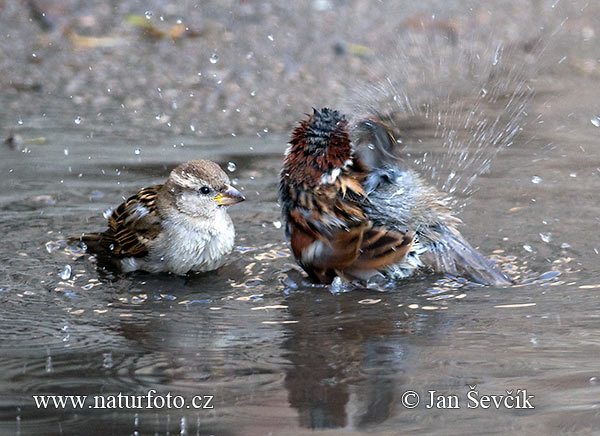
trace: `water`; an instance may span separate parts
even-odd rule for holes
[[[485,254],[495,257],[519,282],[511,288],[482,288],[458,279],[431,276],[408,281],[389,292],[359,291],[334,293],[305,283],[284,242],[277,202],[277,178],[287,137],[275,135],[199,139],[193,136],[153,137],[126,125],[112,125],[101,119],[74,127],[71,114],[54,113],[26,121],[18,128],[25,144],[20,151],[4,148],[1,173],[0,321],[0,434],[240,434],[318,434],[328,428],[331,434],[378,433],[466,434],[475,432],[532,434],[598,431],[600,410],[598,378],[599,273],[597,193],[600,187],[596,129],[586,116],[567,118],[568,113],[597,113],[584,90],[574,89],[558,103],[546,94],[532,103],[544,111],[545,125],[534,125],[496,157],[490,172],[476,179],[479,190],[461,214],[464,235]],[[229,209],[237,230],[236,249],[220,271],[188,278],[140,273],[120,276],[98,270],[88,256],[64,246],[65,237],[104,228],[103,212],[143,186],[163,181],[174,165],[195,158],[213,159],[225,167],[235,161],[237,184],[248,200]],[[73,410],[37,409],[32,395],[145,395],[153,389],[156,395],[179,395],[188,402],[198,395],[214,409],[89,409]],[[467,408],[469,384],[482,394],[502,394],[522,388],[534,396],[532,410]],[[420,141],[404,141],[412,157],[444,153],[432,127],[421,126]],[[461,409],[447,410],[425,407],[428,391],[459,396]],[[411,389],[420,395],[424,403],[412,409],[402,405],[403,394]],[[45,143],[26,145],[28,139],[44,136]]]

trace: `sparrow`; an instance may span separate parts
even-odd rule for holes
[[[430,185],[392,152],[396,142],[388,127],[374,118],[364,118],[350,125],[344,115],[335,110],[324,108],[314,111],[293,130],[280,176],[279,195],[286,235],[295,259],[314,282],[328,284],[337,276],[345,280],[367,282],[376,276],[394,279],[402,279],[424,270],[458,276],[464,275],[481,284],[505,285],[511,283],[511,279],[471,246],[456,228],[463,222],[450,209],[451,198]]]
[[[108,229],[101,233],[85,233],[78,239],[85,244],[86,250],[99,254],[99,259],[115,266],[123,272],[142,270],[153,273],[166,272],[183,275],[191,271],[202,272],[214,270],[221,265],[225,257],[233,248],[235,232],[233,223],[227,212],[226,207],[244,200],[244,196],[230,184],[229,178],[216,163],[206,160],[194,160],[182,164],[173,169],[165,183],[144,188],[108,213]]]

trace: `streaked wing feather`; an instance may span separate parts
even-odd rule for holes
[[[381,227],[371,229],[364,234],[359,256],[350,266],[351,269],[364,270],[380,270],[399,262],[406,256],[413,244],[414,240],[414,235],[412,232],[402,233]]]
[[[155,238],[161,232],[161,220],[158,214],[156,203],[158,192],[162,185],[155,185],[143,189],[120,205],[115,209],[109,218],[109,228],[112,234],[114,242],[113,254],[122,257],[140,257],[148,254],[148,243]]]

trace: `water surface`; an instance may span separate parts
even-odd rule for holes
[[[600,161],[597,149],[597,128],[589,121],[591,112],[578,105],[586,99],[584,90],[558,105],[546,96],[535,99],[533,108],[544,115],[545,124],[533,124],[515,143],[497,156],[491,171],[477,179],[479,190],[461,214],[464,235],[486,255],[495,257],[520,283],[508,288],[479,287],[458,278],[427,276],[404,282],[387,292],[357,290],[339,293],[305,283],[283,240],[275,185],[287,138],[277,135],[205,139],[194,136],[154,137],[105,120],[76,124],[59,113],[28,120],[15,128],[25,140],[44,136],[44,143],[24,144],[20,151],[4,147],[0,175],[0,226],[3,236],[0,252],[0,426],[1,434],[317,434],[326,429],[332,434],[376,433],[387,434],[452,434],[573,432],[585,434],[600,430],[599,278],[597,193],[600,188]],[[98,270],[90,257],[64,246],[65,237],[105,228],[102,212],[144,186],[163,181],[176,164],[194,158],[212,159],[224,166],[233,161],[238,169],[230,174],[249,200],[229,209],[237,230],[236,247],[225,266],[215,273],[185,277],[139,273],[120,275]],[[144,395],[153,388],[160,395],[213,395],[213,409],[37,409],[31,395]],[[523,389],[534,395],[533,410],[466,408],[469,384],[483,395]],[[426,126],[407,147],[415,155],[444,152]],[[428,409],[424,404],[430,390],[461,397],[459,410]],[[425,401],[413,410],[402,405],[403,392],[415,390]],[[72,276],[59,276],[69,264]]]

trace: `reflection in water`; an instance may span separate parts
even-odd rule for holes
[[[334,294],[319,288],[316,292],[291,292],[285,300],[293,323],[287,324],[287,338],[283,345],[292,366],[286,370],[285,384],[290,405],[298,411],[301,426],[313,429],[345,427],[362,427],[385,421],[394,410],[396,393],[401,389],[402,377],[409,354],[409,336],[423,329],[433,331],[437,321],[435,317],[427,317],[425,322],[419,322],[419,316],[412,312],[408,313],[401,310],[394,304],[360,304],[376,302],[370,294],[357,292]]]

